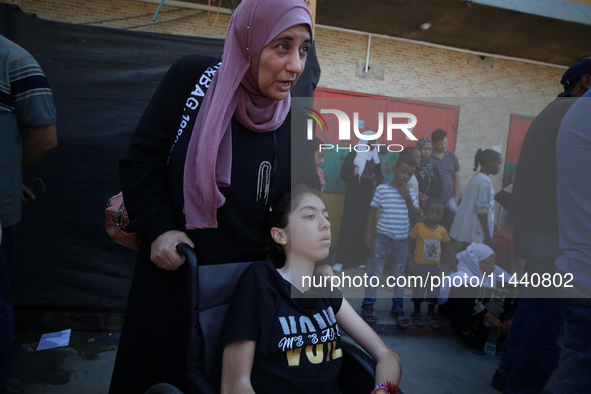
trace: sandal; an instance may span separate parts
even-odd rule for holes
[[[410,316],[414,325],[418,327],[423,327],[425,324],[421,313],[417,312],[413,312]]]
[[[407,328],[410,324],[410,320],[404,315],[404,311],[400,310],[392,309],[390,313],[391,316],[395,319],[398,326],[402,328]]]
[[[428,324],[434,329],[439,329],[441,328],[441,324],[437,316],[435,315],[428,315],[426,316]]]
[[[364,306],[366,307],[362,307],[362,312],[361,314],[364,321],[368,324],[374,324],[377,322],[377,318],[374,312],[374,308],[371,306]]]

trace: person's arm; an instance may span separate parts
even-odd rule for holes
[[[26,169],[42,159],[48,152],[57,146],[57,139],[56,124],[51,125],[27,128],[25,136],[23,140],[23,149],[22,168]],[[29,187],[22,185],[23,193],[22,199],[23,203],[27,203],[36,197]]]
[[[488,177],[475,178],[479,182],[476,186],[476,195],[474,203],[474,209],[478,216],[478,219],[481,225],[484,236],[483,243],[492,247],[492,244],[490,231],[488,223],[488,218],[491,200],[491,184]]]
[[[51,150],[57,146],[56,119],[56,110],[53,96],[47,80],[41,68],[32,55],[24,56],[19,55],[6,64],[6,74],[9,78],[7,89],[13,99],[14,111],[18,124],[25,131],[23,141],[21,166],[24,170],[39,161]]]
[[[26,133],[23,142],[23,154],[22,165],[23,169],[26,169],[39,161],[51,150],[57,146],[57,137],[56,124],[37,127],[33,127],[26,129]]]
[[[377,213],[377,209],[373,207],[370,206],[368,216],[366,229],[365,236],[365,243],[368,248],[371,248],[373,239],[372,238],[372,234],[374,229],[374,225],[375,217]]]
[[[489,230],[488,221],[488,213],[478,213],[478,218],[482,227],[484,237],[483,242],[485,244],[491,247],[492,247],[492,242],[491,235]]]
[[[483,317],[483,318],[489,325],[491,327],[497,330],[497,336],[499,336],[503,333],[505,329],[505,325],[500,321],[500,319],[495,316],[491,313],[487,311],[486,311]]]
[[[369,327],[353,309],[346,299],[343,300],[342,306],[336,315],[336,319],[339,326],[356,342],[377,362],[375,373],[375,385],[390,381],[398,386],[402,373],[400,360],[396,353],[389,348],[376,333],[373,329]]]
[[[120,179],[126,207],[131,218],[127,229],[137,233],[142,237],[142,241],[151,245],[152,261],[161,268],[168,270],[174,270],[184,263],[184,258],[176,252],[175,247],[180,241],[193,245],[188,236],[178,228],[168,192],[168,181],[169,171],[167,161],[172,145],[177,133],[187,98],[202,70],[212,62],[211,58],[192,56],[181,59],[174,63],[166,74],[146,108],[132,136],[128,152],[119,164]],[[190,133],[192,126],[187,126],[183,132]]]
[[[410,191],[410,190],[406,184],[404,184],[397,189],[405,201],[408,211],[409,217],[412,222],[416,221],[417,215],[417,210],[415,207],[415,200],[414,202],[411,196]]]
[[[250,380],[256,349],[264,344],[256,341],[260,338],[267,338],[271,335],[273,322],[277,320],[278,299],[274,296],[278,293],[273,283],[277,275],[276,270],[270,261],[262,262],[252,262],[239,277],[229,308],[226,314],[227,318],[221,328],[218,343],[223,348],[222,357],[221,386],[221,393],[253,393]],[[262,349],[263,353],[269,349]]]
[[[160,268],[169,271],[173,271],[179,268],[185,261],[185,256],[180,254],[176,250],[176,246],[181,243],[187,243],[193,248],[196,246],[185,232],[177,230],[168,230],[158,236],[151,244],[151,260]]]
[[[221,394],[232,393],[254,393],[250,379],[255,354],[256,342],[251,340],[242,340],[229,343],[224,347],[223,354],[222,369],[221,390]]]
[[[422,210],[424,210],[426,202],[427,201],[429,197],[426,194],[422,193],[419,192],[419,208]]]
[[[453,182],[454,183],[453,190],[453,197],[455,200],[456,204],[459,204],[460,198],[460,175],[459,171],[453,173]]]

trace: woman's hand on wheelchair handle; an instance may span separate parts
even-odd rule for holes
[[[162,269],[169,271],[173,271],[179,268],[185,261],[185,257],[179,254],[176,250],[176,246],[180,243],[185,242],[194,248],[194,244],[185,232],[174,230],[169,230],[156,238],[151,245],[151,259],[155,265]]]

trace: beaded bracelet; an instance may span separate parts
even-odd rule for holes
[[[387,381],[381,384],[377,385],[376,385],[375,389],[371,391],[371,394],[373,394],[380,390],[383,390],[390,394],[395,394],[399,393],[399,389],[398,385],[394,384],[390,381]]]

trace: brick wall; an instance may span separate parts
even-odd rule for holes
[[[224,38],[230,17],[229,15],[220,14],[216,25],[212,26],[216,16],[213,11],[208,17],[207,11],[191,9],[185,9],[163,5],[160,10],[156,22],[152,21],[157,8],[157,4],[126,0],[2,0],[0,2],[20,5],[24,12],[37,14],[40,18],[67,23],[85,24],[130,30],[215,38]]]
[[[395,97],[459,106],[460,112],[455,153],[459,158],[461,170],[462,192],[472,174],[474,156],[478,148],[485,148],[501,144],[502,152],[506,151],[511,114],[534,116],[563,89],[559,82],[564,69],[504,59],[494,59],[492,68],[468,64],[469,54],[379,37],[372,37],[369,61],[370,70],[375,69],[383,70],[383,80],[357,76],[356,69],[366,63],[368,35],[317,28],[316,37],[317,49],[322,71],[320,86],[333,89]],[[502,173],[492,179],[495,190],[500,190],[502,182]]]
[[[505,153],[511,114],[534,116],[561,91],[560,78],[564,70],[560,68],[496,58],[490,63],[471,65],[469,54],[381,37],[372,37],[369,62],[370,68],[369,78],[359,71],[365,64],[368,42],[368,35],[316,27],[317,55],[322,68],[320,87],[460,106],[456,148],[461,168],[462,191],[472,174],[473,160],[476,149],[500,144]],[[17,4],[26,12],[37,14],[41,18],[62,22],[90,24],[115,28],[218,38],[223,38],[230,16],[221,14],[215,26],[211,26],[216,14],[197,10],[162,6],[156,22],[151,22],[157,5],[129,0],[13,0],[0,2]],[[502,173],[492,178],[496,191],[501,187]]]

